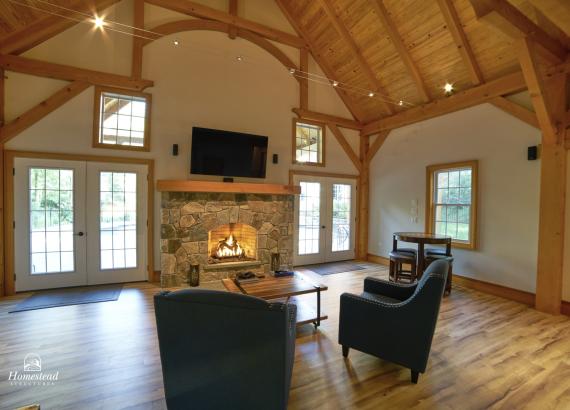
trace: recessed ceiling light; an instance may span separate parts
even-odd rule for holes
[[[454,89],[453,84],[449,83],[446,83],[443,88],[444,88],[445,93],[449,94],[449,93],[453,92]]]
[[[96,28],[101,28],[103,27],[105,23],[103,18],[101,17],[96,16],[94,19],[94,24]]]
[[[336,80],[332,82],[332,86],[335,87],[337,87],[339,85],[338,80],[337,82]]]
[[[176,38],[173,42],[174,46],[178,46],[179,44],[179,42]]]
[[[369,97],[373,97],[374,95],[374,93],[373,92],[369,92],[368,95]]]
[[[290,74],[294,74],[296,70],[294,68],[290,68],[289,71]]]
[[[236,59],[236,60],[240,62],[244,60],[245,59],[241,56],[237,56]]]
[[[398,103],[399,106],[403,106],[404,105],[404,101],[402,100],[401,99]]]

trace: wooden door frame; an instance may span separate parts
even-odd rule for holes
[[[149,282],[154,280],[154,255],[153,250],[154,232],[154,159],[131,158],[77,154],[67,154],[25,151],[17,151],[5,150],[3,155],[4,169],[4,251],[5,258],[4,281],[4,290],[5,296],[15,295],[15,274],[14,270],[15,256],[14,229],[14,176],[13,171],[15,158],[28,158],[94,162],[101,162],[114,163],[147,165],[148,169],[147,210],[147,269]]]
[[[331,178],[350,179],[354,179],[356,182],[356,206],[355,237],[355,259],[358,259],[358,250],[361,249],[362,244],[360,242],[361,238],[359,234],[359,222],[361,217],[360,196],[358,192],[361,186],[361,179],[360,175],[352,174],[335,173],[290,169],[289,172],[289,185],[294,185],[293,180],[295,176],[307,176]]]

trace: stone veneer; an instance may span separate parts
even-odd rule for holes
[[[228,277],[238,271],[250,270],[268,273],[270,266],[270,255],[274,252],[280,252],[282,264],[291,264],[293,255],[293,217],[294,195],[272,195],[216,193],[170,192],[163,192],[161,207],[161,274],[176,274],[185,278],[191,264],[200,264],[200,280],[206,282]],[[214,228],[229,223],[241,223],[253,226],[258,232],[257,251],[259,263],[248,266],[244,264],[220,266],[208,263],[208,232]]]

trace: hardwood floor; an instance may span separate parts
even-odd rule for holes
[[[570,409],[570,317],[544,315],[521,304],[456,286],[450,297],[444,299],[427,371],[415,386],[410,383],[408,370],[353,350],[347,360],[343,360],[337,338],[339,295],[345,291],[360,292],[364,276],[388,277],[386,269],[380,265],[364,264],[368,269],[322,277],[305,271],[330,287],[323,295],[323,308],[329,317],[315,333],[310,325],[299,328],[289,409],[409,409],[478,409],[489,408]],[[43,409],[111,409],[128,408],[165,409],[152,301],[152,295],[160,289],[151,283],[127,284],[118,301],[64,307],[8,314],[8,309],[25,295],[0,299],[0,409],[8,409],[39,402]],[[10,371],[21,370],[26,353],[40,354],[44,372],[60,371],[56,385],[43,386],[12,385],[7,381]]]

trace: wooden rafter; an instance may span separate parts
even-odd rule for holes
[[[514,6],[506,0],[469,0],[472,5],[478,19],[484,20],[513,38],[527,37],[537,43],[550,57],[556,61],[564,61],[567,54],[567,48],[557,40],[551,37],[547,32],[537,25]]]
[[[233,16],[237,16],[238,14],[238,0],[229,0],[229,14]],[[235,39],[237,35],[237,27],[233,25],[230,25],[228,34],[230,39]]]
[[[490,99],[490,103],[507,113],[532,126],[538,129],[540,128],[536,115],[534,112],[501,96]]]
[[[361,51],[348,30],[337,15],[332,6],[328,0],[319,0],[320,5],[325,11],[332,23],[338,34],[347,45],[353,57],[368,80],[373,89],[384,98],[388,97],[387,93],[380,83],[380,82],[368,63],[364,58]],[[382,99],[381,104],[386,113],[391,114],[394,112],[391,105]]]
[[[469,73],[472,83],[476,85],[483,83],[484,79],[480,68],[477,62],[467,38],[464,32],[456,10],[451,0],[437,0],[447,25],[453,38],[459,53]]]
[[[303,76],[298,77],[300,82],[300,96],[299,94],[300,102],[300,108],[308,111],[308,103],[309,99],[308,92],[308,79],[306,78],[306,74],[309,70],[308,63],[309,65],[309,54],[307,48],[302,48],[304,49],[300,49],[299,64],[299,68]]]
[[[75,25],[78,24],[78,19],[85,19],[85,17],[74,13],[59,10],[58,13],[64,17],[47,14],[41,17],[34,22],[4,37],[0,43],[0,54],[20,54],[36,46]],[[80,13],[99,13],[121,0],[95,0],[91,1],[79,0],[75,0],[66,7]],[[71,15],[75,19],[70,19]]]
[[[275,0],[277,4],[288,21],[298,34],[300,36],[304,39],[313,58],[327,77],[334,78],[334,72],[327,62],[318,51],[315,45],[302,29],[288,7],[285,0]],[[363,118],[362,112],[350,94],[344,90],[336,86],[335,90],[353,117],[357,120]]]
[[[361,162],[357,154],[353,150],[348,142],[342,133],[337,126],[333,123],[328,122],[327,125],[335,137],[338,142],[341,146],[358,171],[361,172]]]
[[[389,35],[391,40],[404,64],[415,82],[419,95],[424,102],[427,102],[431,100],[429,93],[416,65],[412,59],[408,50],[404,44],[399,33],[388,12],[382,0],[372,0],[371,3],[374,7],[375,11]]]
[[[183,1],[175,0],[146,0],[147,3],[169,9],[174,11],[192,16],[221,22],[232,25],[238,28],[250,31],[268,39],[294,47],[301,48],[306,46],[305,41],[299,37],[238,16],[197,3],[187,0]]]
[[[49,114],[64,104],[68,101],[88,88],[90,84],[86,82],[76,81],[58,91],[47,99],[10,122],[0,128],[0,145],[5,143]]]
[[[543,140],[553,143],[557,143],[560,136],[559,132],[563,119],[555,116],[557,109],[552,105],[553,101],[546,93],[546,86],[541,72],[539,66],[540,65],[534,42],[526,37],[519,40],[516,47],[518,54],[520,64],[525,78],[540,127],[543,133]]]
[[[522,72],[516,72],[457,93],[449,97],[443,98],[421,106],[414,107],[390,117],[381,118],[366,124],[361,131],[361,135],[371,135],[383,130],[393,129],[443,115],[449,113],[474,106],[490,100],[495,97],[520,91],[526,89],[526,85]]]
[[[389,135],[390,131],[391,130],[384,130],[386,131],[381,131],[374,141],[369,147],[369,149],[367,153],[366,162],[370,163],[376,154],[380,149],[383,145]]]
[[[132,78],[141,79],[142,77],[143,49],[143,38],[136,36],[133,39],[132,61],[131,68],[131,74]],[[144,29],[144,0],[134,0],[134,26],[138,29]],[[135,34],[140,34],[136,29]]]
[[[0,55],[0,67],[8,71],[13,71],[42,77],[51,78],[69,81],[79,81],[97,85],[136,90],[143,90],[154,85],[153,81],[141,79],[136,79],[120,75],[79,68],[66,65],[45,62],[18,56],[8,55]]]
[[[367,161],[370,144],[370,137],[361,135],[360,137],[359,156],[362,166],[361,164],[360,176],[358,182],[358,197],[357,242],[358,243],[356,255],[357,259],[366,260],[368,256],[369,224],[369,203],[370,171],[369,162]]]
[[[300,118],[307,120],[318,121],[316,122],[332,123],[340,127],[358,130],[362,130],[362,124],[354,120],[342,117],[335,116],[303,109],[301,108],[295,108],[291,110]]]

